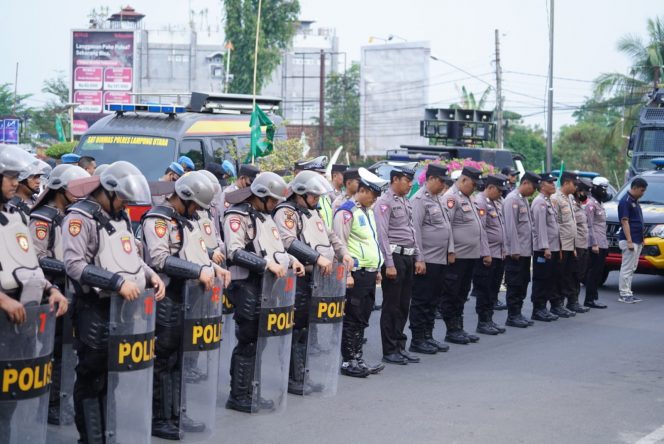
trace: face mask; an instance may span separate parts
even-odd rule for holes
[[[584,202],[587,200],[587,195],[584,191],[583,193],[579,192],[578,194],[577,192],[577,197],[579,201]]]

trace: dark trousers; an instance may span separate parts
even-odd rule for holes
[[[455,262],[447,266],[444,282],[445,282],[441,304],[444,319],[450,319],[463,316],[464,306],[470,290],[475,264],[479,259],[461,259],[457,258]]]
[[[369,272],[362,270],[352,272],[354,287],[347,289],[345,299],[346,299],[345,314],[343,321],[343,330],[341,347],[343,360],[348,361],[355,358],[355,354],[361,354],[361,338],[363,338],[364,331],[369,325],[369,320],[375,301],[376,276],[378,272]]]
[[[574,297],[575,285],[574,268],[576,264],[573,251],[562,251],[560,262],[557,272],[556,283],[557,282],[555,304],[553,300],[551,306],[559,306],[564,305],[565,299],[569,299]]]
[[[578,303],[581,287],[581,283],[585,281],[586,273],[587,269],[588,255],[588,250],[584,248],[576,248],[577,255],[574,262],[575,262],[573,277],[574,279],[574,288],[573,299],[568,299],[568,304]]]
[[[507,289],[506,294],[506,299],[509,315],[515,315],[520,314],[527,292],[528,285],[530,281],[530,268],[531,256],[522,256],[517,260],[512,259],[509,255],[505,260],[505,277]]]
[[[547,260],[544,256],[544,251],[540,250],[534,252],[533,259],[532,289],[531,298],[534,310],[545,309],[549,301],[553,301],[556,297],[555,287],[557,278],[559,274],[558,269],[560,265],[560,252],[551,252],[551,258]]]
[[[107,379],[108,371],[108,350],[93,349],[79,341],[77,347],[78,363],[76,367],[76,379],[74,387],[74,403],[76,427],[80,436],[80,442],[86,443],[98,442],[99,433],[103,433],[103,423],[104,419],[103,414],[106,410]],[[86,426],[86,424],[97,423],[98,420],[102,426],[94,431]]]
[[[425,339],[433,330],[435,322],[435,309],[440,303],[444,286],[446,265],[430,263],[426,263],[426,273],[423,275],[418,275],[414,276],[413,293],[410,308],[409,320],[413,339]]]
[[[598,299],[598,287],[600,286],[603,275],[605,263],[605,259],[608,253],[608,249],[600,249],[598,254],[593,253],[590,248],[588,251],[588,266],[585,283],[586,290],[585,291],[585,301],[590,302]]]
[[[414,271],[414,257],[397,254],[393,254],[394,265],[397,270],[397,277],[393,279],[387,278],[385,265],[382,269],[382,283],[383,301],[380,321],[383,355],[397,353],[405,348],[407,337],[403,332],[407,321],[412,291]]]
[[[493,308],[497,300],[504,271],[504,263],[502,259],[492,258],[492,262],[490,266],[486,267],[481,260],[476,261],[473,272],[473,285],[476,295],[476,312],[482,319],[487,316],[490,318],[493,314]]]

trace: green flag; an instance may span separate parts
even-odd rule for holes
[[[275,131],[275,127],[273,123],[260,107],[256,104],[250,118],[251,138],[251,149],[245,162],[250,162],[257,158],[269,155],[273,149],[273,140]],[[266,126],[266,136],[263,140],[261,128],[262,126]]]
[[[57,133],[58,139],[61,143],[65,141],[65,136],[61,118],[59,117],[61,116],[56,116],[55,123],[55,128]]]
[[[557,182],[557,187],[559,188],[561,185],[561,180],[562,174],[564,170],[564,160],[561,160],[560,168],[558,177]]]

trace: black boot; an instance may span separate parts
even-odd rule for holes
[[[342,333],[342,351],[343,361],[340,371],[342,375],[353,377],[364,378],[370,374],[369,366],[366,365],[363,360],[361,361],[362,336],[362,332],[349,330],[351,329],[345,328]],[[365,365],[363,367],[360,362]],[[376,372],[377,374],[382,368]]]
[[[178,440],[182,439],[182,435],[178,426],[173,420],[173,391],[171,375],[165,371],[155,375],[154,385],[153,406],[152,435],[163,439],[172,440]]]
[[[427,342],[437,348],[437,350],[441,352],[445,352],[449,351],[449,345],[443,343],[434,339],[432,334],[432,330],[428,330],[425,334],[425,338]]]
[[[481,339],[477,336],[472,334],[467,333],[464,329],[464,320],[463,315],[458,318],[459,320],[461,332],[463,334],[469,339],[471,343],[475,343],[479,341]]]
[[[428,342],[424,336],[421,335],[417,337],[413,336],[409,349],[410,352],[426,354],[434,354],[438,352],[438,348],[432,344]]]
[[[487,313],[479,313],[478,316],[478,324],[476,330],[477,333],[489,335],[496,335],[500,333],[497,329],[493,327],[493,322],[492,324],[491,316]]]
[[[493,310],[496,311],[506,310],[507,309],[507,305],[501,302],[500,299],[497,299],[494,305]]]
[[[304,395],[304,383],[306,367],[306,344],[301,342],[303,337],[306,339],[307,329],[293,330],[291,353],[290,360],[290,366],[288,386],[288,393],[299,395]]]
[[[554,320],[546,308],[543,307],[539,305],[533,307],[533,312],[531,318],[531,319],[544,322],[550,322]]]
[[[456,322],[458,318],[445,318],[445,322],[447,330],[446,332],[445,341],[456,344],[465,345],[470,343],[470,339],[465,335],[461,332],[460,323]]]
[[[488,310],[485,314],[488,320],[488,321],[495,330],[500,334],[506,333],[506,329],[493,321],[493,310]]]
[[[552,302],[550,313],[561,318],[570,318],[571,316],[568,312],[562,305],[557,302]]]
[[[229,397],[226,403],[226,408],[246,413],[252,413],[252,383],[254,372],[255,358],[251,357],[234,355],[231,361],[231,389]]]
[[[89,443],[101,444],[105,442],[104,424],[104,420],[100,403],[100,399],[96,398],[88,398],[81,401],[83,420],[84,418],[84,430],[80,437],[82,442]]]
[[[582,306],[582,305],[578,303],[579,302],[575,300],[568,303],[566,308],[571,311],[577,313],[585,313],[591,310],[590,309],[590,308]]]
[[[508,317],[505,325],[520,328],[528,328],[528,323],[525,319],[521,314],[520,309],[513,307],[509,307],[508,312]]]

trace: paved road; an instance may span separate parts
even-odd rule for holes
[[[383,443],[387,442],[438,443],[635,443],[664,425],[664,281],[662,277],[637,276],[634,283],[635,292],[645,300],[641,304],[628,305],[617,303],[617,275],[614,271],[601,292],[601,298],[610,307],[549,324],[539,323],[525,330],[509,328],[506,334],[496,337],[483,336],[478,344],[455,346],[447,353],[422,357],[422,363],[405,366],[389,366],[382,374],[363,379],[341,377],[338,396],[327,399],[306,399],[290,396],[285,414],[254,417],[221,409],[217,411],[218,434],[208,443]],[[379,312],[373,312],[365,355],[371,360],[380,359]],[[466,306],[466,326],[475,326],[474,299]],[[656,433],[639,444],[658,443]],[[506,315],[503,311],[496,318],[502,322]],[[444,330],[437,324],[439,338]]]

